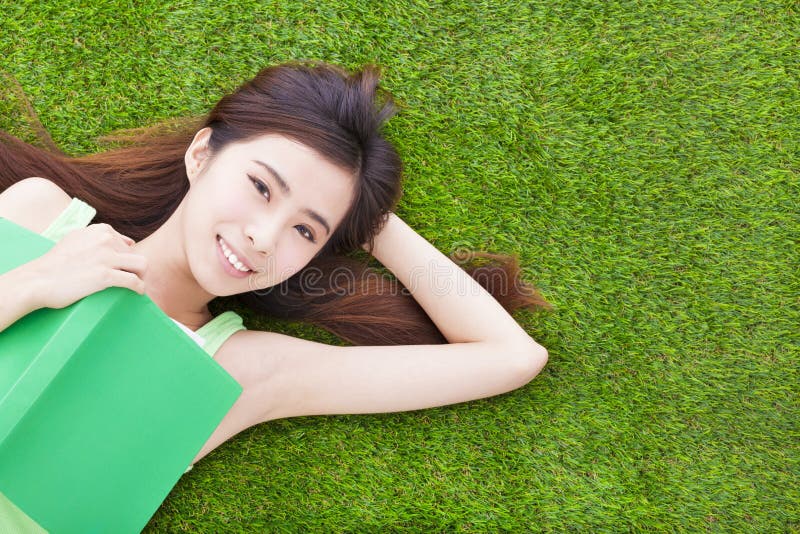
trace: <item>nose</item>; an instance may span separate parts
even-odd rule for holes
[[[273,221],[262,221],[248,225],[245,231],[247,237],[251,244],[256,256],[255,260],[262,264],[269,258],[274,256],[278,235],[279,226]]]

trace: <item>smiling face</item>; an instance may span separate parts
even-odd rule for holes
[[[271,287],[290,277],[304,267],[320,251],[344,217],[352,202],[355,179],[352,173],[331,163],[309,147],[279,135],[268,135],[228,145],[218,153],[212,155],[207,148],[210,129],[199,131],[186,154],[186,166],[191,186],[184,201],[181,223],[189,266],[197,282],[213,295],[224,296]],[[227,257],[232,251],[235,257],[233,266]]]

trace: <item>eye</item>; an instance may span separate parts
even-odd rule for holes
[[[262,196],[265,194],[268,202],[270,198],[270,194],[269,187],[253,175],[248,174],[247,176],[251,181],[256,189]],[[312,243],[316,243],[312,232],[305,225],[299,225],[294,228],[297,228],[300,235]]]
[[[266,197],[268,201],[271,197],[269,189],[263,182],[248,173],[248,177],[254,185],[254,186],[262,196],[266,193]]]
[[[311,242],[316,244],[316,241],[313,236],[313,235],[307,227],[303,225],[299,225],[294,228],[297,228],[300,234]]]

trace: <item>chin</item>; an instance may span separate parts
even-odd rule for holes
[[[213,268],[203,269],[204,270],[195,269],[190,262],[190,270],[198,286],[207,293],[216,297],[224,297],[247,291],[247,279],[240,279],[238,280],[231,278],[227,281],[220,277],[225,273],[214,272]]]

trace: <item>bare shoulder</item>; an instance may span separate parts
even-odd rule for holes
[[[38,177],[30,177],[15,183],[0,194],[0,216],[37,233],[42,233],[67,207],[71,201],[71,197],[60,187],[49,179]]]

